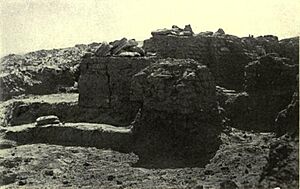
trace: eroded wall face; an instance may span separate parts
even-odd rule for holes
[[[146,51],[155,52],[160,56],[166,58],[166,57],[179,58],[190,58],[195,60],[208,66],[210,70],[215,78],[217,85],[222,86],[229,89],[243,90],[243,77],[244,67],[247,63],[251,61],[251,57],[247,55],[246,50],[245,50],[241,41],[235,38],[216,37],[194,36],[187,37],[169,36],[156,36],[144,41],[144,47]]]
[[[149,52],[156,52],[158,56],[165,58],[169,57],[174,58],[190,58],[208,66],[214,77],[217,85],[224,87],[228,89],[233,89],[239,91],[243,91],[244,87],[244,67],[250,62],[267,53],[276,53],[280,56],[290,58],[290,64],[298,64],[299,42],[298,44],[299,38],[292,38],[279,41],[274,37],[259,37],[255,38],[249,37],[239,38],[235,36],[228,35],[216,36],[196,36],[182,37],[169,35],[153,36],[149,39],[144,41],[144,49]]]
[[[107,110],[109,118],[105,119],[107,123],[118,125],[127,125],[133,120],[139,107],[138,103],[130,101],[130,85],[132,76],[156,60],[153,58],[142,57],[138,58],[116,57],[90,57],[82,60],[80,67],[81,73],[79,80],[79,106],[81,107],[95,109]]]

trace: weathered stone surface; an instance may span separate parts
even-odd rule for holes
[[[46,116],[43,116],[36,119],[36,126],[41,126],[51,124],[59,124],[60,122],[58,117],[54,115],[50,115]]]
[[[290,103],[293,93],[298,86],[297,84],[296,77],[298,73],[298,65],[290,65],[285,63],[286,59],[277,57],[275,54],[269,54],[262,57],[258,60],[248,64],[245,69],[245,89],[247,93],[240,94],[225,103],[225,110],[228,118],[230,119],[232,126],[243,129],[259,131],[276,131],[275,124],[275,120],[279,111],[283,110]],[[291,119],[298,119],[297,116]]]
[[[235,98],[238,93],[237,92],[233,90],[229,90],[221,87],[220,86],[216,86],[216,92],[217,102],[220,104],[218,105],[224,108],[226,101],[231,100],[229,99]]]
[[[213,32],[211,31],[207,31],[205,32],[201,32],[198,34],[196,35],[199,36],[209,36],[213,35]]]
[[[110,50],[111,50],[113,46],[108,44],[105,42],[103,42],[98,48],[95,53],[95,55],[99,57],[106,56],[110,55]]]
[[[275,121],[276,133],[280,136],[284,134],[288,133],[293,136],[295,136],[299,134],[299,96],[298,89],[294,94],[292,100],[292,102],[283,110],[279,112]]]
[[[142,56],[137,52],[122,52],[117,56],[124,57],[137,57]]]
[[[191,34],[195,34],[194,33],[190,24],[187,25],[186,24],[183,30],[185,31],[189,31]]]
[[[12,126],[31,123],[35,122],[38,117],[49,115],[55,115],[59,117],[62,122],[66,122],[89,121],[83,118],[85,114],[84,111],[79,109],[77,101],[78,101],[78,94],[75,93],[71,94],[57,94],[47,95],[33,96],[25,97],[21,99],[12,99],[4,102],[1,107],[4,111],[2,113],[3,117],[0,126]]]
[[[221,28],[220,28],[212,35],[216,36],[221,35],[225,35],[225,33],[223,29]]]
[[[131,133],[130,129],[117,127],[110,125],[103,124],[81,123],[67,123],[65,124],[48,124],[47,126],[41,127],[34,126],[33,124],[22,125],[17,128],[13,127],[8,128],[4,136],[5,139],[16,141],[20,144],[37,143],[44,143],[50,144],[69,145],[76,146],[93,147],[111,149],[123,152],[128,152],[132,147],[132,142]]]
[[[1,74],[0,78],[1,92],[0,96],[0,100],[6,100],[12,98],[13,96],[17,96],[23,94],[46,94],[57,93],[61,87],[70,87],[74,85],[75,80],[75,76],[72,72],[70,68],[66,67],[48,66],[41,67],[31,67],[17,68],[10,73],[5,73]]]
[[[259,57],[271,53],[276,53],[280,56],[289,58],[288,64],[298,64],[299,60],[298,58],[299,50],[299,38],[292,38],[279,41],[276,36],[268,35],[256,37],[245,37],[241,38],[226,34],[221,31],[222,34],[212,36],[213,32],[201,32],[200,34],[192,36],[181,36],[172,34],[173,30],[164,30],[165,33],[158,35],[154,35],[151,38],[144,41],[144,48],[146,52],[154,52],[163,59],[168,57],[175,58],[190,58],[203,63],[208,66],[216,80],[216,84],[227,89],[232,89],[240,91],[243,91],[244,79],[244,67],[250,62],[257,59]]]
[[[117,42],[114,43],[114,45],[111,50],[111,54],[115,55],[119,53],[122,50],[130,47],[137,46],[137,43],[133,40],[129,40],[129,41],[125,38],[123,38]]]
[[[77,80],[78,82],[79,72],[78,66],[82,57],[86,51],[94,52],[99,45],[99,43],[93,43],[88,45],[77,45],[73,47],[59,49],[45,50],[41,50],[20,55],[12,54],[2,57],[0,61],[0,101],[7,100],[19,95],[28,94],[50,94],[57,93],[59,88],[64,87],[72,87]]]
[[[134,46],[127,49],[129,50],[127,51],[132,52],[136,52],[140,54],[141,56],[145,56],[145,52],[143,48],[136,46]]]
[[[281,93],[284,93],[288,96],[286,97],[290,99],[297,85],[297,81],[298,67],[297,65],[290,65],[286,63],[288,59],[279,57],[275,54],[270,54],[260,57],[258,60],[250,63],[246,66],[245,71],[246,86],[245,90],[249,93],[254,94],[252,95],[263,93],[271,93],[275,95],[285,95]]]
[[[161,29],[159,29],[155,31],[152,31],[151,34],[153,37],[158,36],[165,36],[169,35],[178,36],[191,36],[195,33],[192,30],[191,25],[185,25],[184,29],[181,28],[175,25],[173,25],[171,29],[165,29],[167,28]]]
[[[247,65],[245,69],[245,77],[246,81],[245,85],[245,89],[250,96],[253,106],[250,106],[252,110],[256,111],[259,116],[257,116],[257,124],[265,123],[262,127],[274,129],[274,125],[276,117],[279,111],[283,110],[290,102],[293,94],[297,86],[297,82],[296,78],[298,74],[298,65],[290,65],[285,63],[287,59],[277,57],[273,54],[269,54],[262,57],[257,61],[252,62]]]
[[[133,125],[133,132],[136,138],[137,152],[141,158],[141,163],[144,161],[160,161],[160,166],[190,165],[203,164],[207,162],[207,157],[211,157],[218,146],[218,135],[221,129],[220,122],[218,115],[215,91],[215,84],[212,76],[207,67],[193,60],[189,59],[185,60],[181,59],[161,59],[146,68],[134,76],[132,82],[132,93],[131,100],[138,101],[141,105],[141,110],[136,119]]]
[[[272,142],[270,146],[270,150],[268,158],[268,164],[264,168],[259,180],[260,184],[259,187],[262,188],[299,188],[299,138],[294,138],[287,135],[285,135]]]
[[[280,49],[278,53],[280,56],[289,58],[291,60],[291,64],[299,64],[299,37],[293,37],[295,38],[291,38],[283,39],[279,41],[279,45]]]
[[[120,125],[128,125],[133,120],[138,109],[138,105],[136,103],[130,102],[130,85],[131,77],[138,72],[150,64],[150,63],[155,61],[155,58],[137,57],[102,57],[100,58],[94,57],[83,59],[81,66],[81,73],[79,81],[79,105],[80,107],[101,109],[111,113],[111,117],[117,118],[119,122],[107,122],[105,123]]]
[[[243,90],[244,76],[244,67],[257,56],[252,57],[247,53],[247,49],[244,48],[244,44],[237,38],[233,36],[225,35],[212,37],[207,35],[201,35],[185,37],[171,35],[158,35],[144,41],[144,45],[143,48],[148,52],[156,52],[158,56],[165,58],[169,57],[174,58],[190,58],[200,62],[208,66],[214,77],[217,85],[228,89]]]
[[[233,127],[245,130],[265,131],[269,129],[270,128],[264,128],[265,122],[259,122],[256,120],[258,120],[262,121],[265,116],[263,113],[259,113],[257,107],[256,109],[252,109],[254,103],[251,98],[246,92],[242,92],[235,95],[231,98],[225,101],[225,103],[224,107],[226,116],[229,120],[229,124]]]

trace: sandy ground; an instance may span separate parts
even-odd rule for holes
[[[231,128],[220,136],[223,142],[216,154],[209,164],[205,167],[166,169],[148,169],[141,167],[136,167],[135,163],[138,161],[138,156],[132,153],[123,153],[109,149],[104,149],[93,147],[71,146],[57,145],[41,143],[25,144],[20,145],[13,141],[4,139],[5,133],[1,131],[0,148],[0,185],[4,188],[60,188],[64,187],[69,188],[198,188],[220,188],[220,183],[230,180],[236,183],[236,185],[242,188],[255,187],[263,168],[267,162],[268,148],[269,142],[273,139],[273,135],[269,133],[260,133],[260,134],[245,132]],[[15,127],[14,130],[19,131],[23,129]],[[73,124],[68,124],[69,128]]]

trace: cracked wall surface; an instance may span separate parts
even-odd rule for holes
[[[150,64],[150,63],[155,61],[155,58],[145,57],[134,58],[120,57],[87,57],[89,58],[84,58],[80,66],[81,72],[79,83],[79,106],[84,108],[99,109],[105,110],[110,113],[110,116],[112,120],[118,119],[118,121],[113,121],[114,124],[119,125],[128,125],[134,118],[138,110],[139,104],[135,102],[130,101],[130,84],[132,76]]]
[[[295,38],[284,39],[279,41],[277,37],[272,35],[260,36],[256,38],[250,37],[245,37],[241,38],[232,35],[224,34],[225,35],[213,36],[200,35],[192,36],[185,36],[163,35],[154,36],[144,41],[143,49],[144,48],[146,52],[155,52],[161,58],[177,58],[182,59],[191,58],[207,66],[213,74],[217,85],[224,87],[227,89],[233,89],[239,91],[244,91],[244,67],[250,62],[267,53],[276,53],[281,56],[289,58],[289,64],[298,64],[299,42],[299,38],[295,37]]]

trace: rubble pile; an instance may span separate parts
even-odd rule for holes
[[[185,25],[185,27],[183,29],[175,25],[173,25],[171,29],[159,29],[155,31],[152,31],[151,34],[153,37],[160,36],[168,35],[173,36],[193,36],[194,34],[193,29],[192,31],[191,25]]]
[[[95,55],[98,57],[112,56],[129,57],[136,57],[145,56],[145,52],[142,48],[138,46],[138,42],[133,39],[127,40],[127,38],[123,38],[120,40],[116,40],[108,44],[107,42],[103,42],[102,45],[101,43],[95,52]]]

